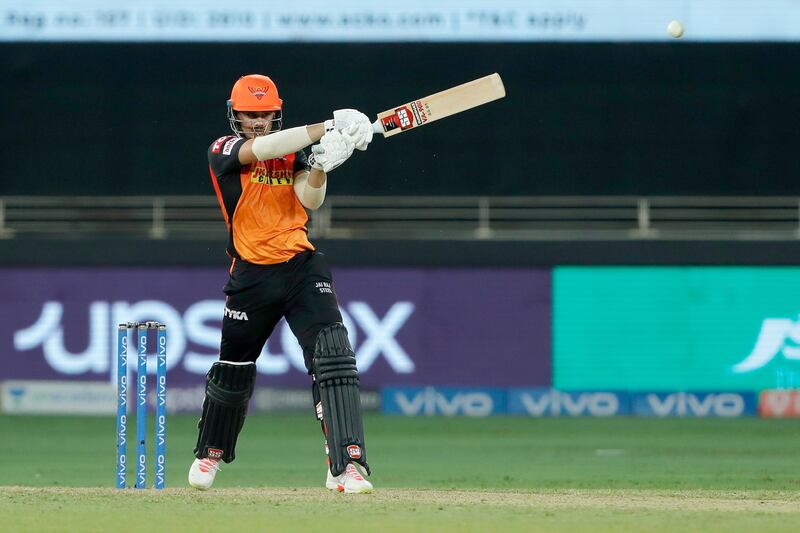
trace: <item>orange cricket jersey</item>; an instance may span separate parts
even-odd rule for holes
[[[210,147],[208,152],[209,168],[213,185],[229,232],[228,254],[234,258],[257,264],[273,264],[287,261],[300,252],[315,249],[307,237],[307,214],[294,191],[294,173],[310,168],[303,150],[279,158],[242,165],[238,158],[238,152],[245,139],[230,135],[219,138]]]

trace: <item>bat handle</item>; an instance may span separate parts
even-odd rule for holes
[[[384,134],[385,132],[381,123],[380,119],[379,119],[372,123],[372,128],[374,133],[377,133]]]

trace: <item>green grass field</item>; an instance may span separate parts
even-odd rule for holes
[[[0,470],[0,522],[4,531],[126,531],[144,528],[168,531],[341,531],[359,527],[389,531],[644,531],[788,531],[800,528],[800,422],[776,420],[646,419],[405,418],[373,416],[367,417],[368,451],[376,492],[370,495],[332,494],[323,488],[325,470],[321,436],[316,422],[308,415],[250,416],[242,434],[235,463],[225,465],[212,491],[203,493],[187,489],[185,478],[192,458],[196,418],[175,416],[169,419],[167,491],[116,491],[114,487],[115,437],[114,418],[0,416],[0,431],[4,444]]]

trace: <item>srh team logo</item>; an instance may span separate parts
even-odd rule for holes
[[[224,451],[221,449],[208,448],[208,458],[220,460],[223,456]]]
[[[267,93],[269,89],[269,88],[265,86],[263,87],[248,87],[248,90],[259,100],[261,100]]]
[[[362,454],[360,446],[356,445],[350,445],[346,447],[348,455],[352,459],[360,459]]]

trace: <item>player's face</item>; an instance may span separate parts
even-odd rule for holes
[[[241,127],[243,132],[247,138],[253,138],[257,136],[262,136],[268,134],[271,130],[274,118],[276,113],[273,111],[239,111],[237,113],[241,122]]]

